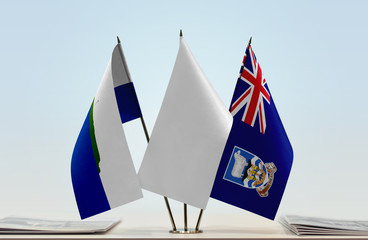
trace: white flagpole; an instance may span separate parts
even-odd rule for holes
[[[132,82],[129,70],[127,66],[127,65],[120,40],[118,36],[117,35],[118,46],[119,44],[119,49],[122,59],[123,64],[127,74],[128,80],[130,82]],[[167,197],[165,195],[164,198],[165,202],[169,215],[172,226],[174,232],[175,231],[177,230],[173,216],[171,210],[169,202]],[[142,115],[140,118],[145,135],[148,144],[150,139],[149,136],[145,122],[142,113]]]

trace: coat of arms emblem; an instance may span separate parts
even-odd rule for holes
[[[224,179],[247,188],[251,189],[255,189],[261,197],[268,197],[268,191],[271,187],[273,183],[274,173],[278,170],[273,162],[269,163],[264,163],[260,158],[253,154],[245,150],[235,146],[229,161],[227,168],[225,172]]]

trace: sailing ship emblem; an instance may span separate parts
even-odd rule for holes
[[[227,168],[225,172],[224,179],[247,188],[251,189],[255,189],[261,197],[268,197],[268,192],[273,183],[274,173],[278,170],[273,162],[269,163],[264,163],[260,158],[253,154],[245,150],[235,146],[232,154],[229,161]]]

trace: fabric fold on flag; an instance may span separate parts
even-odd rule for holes
[[[128,147],[122,124],[141,116],[141,112],[133,84],[129,79],[129,73],[125,64],[123,64],[123,54],[118,43],[114,49],[106,70],[75,145],[72,157],[71,166],[71,175],[74,192],[80,215],[82,219],[92,216],[143,197],[139,182]]]
[[[207,204],[221,156],[232,124],[232,117],[201,69],[183,38],[180,38],[180,45],[177,57],[165,96],[138,174],[142,188],[205,210]]]
[[[249,46],[246,51],[231,104],[230,111],[234,119],[233,124],[221,160],[211,194],[211,197],[270,219],[274,219],[280,204],[288,179],[291,169],[293,158],[293,150],[279,116],[274,102],[266,82],[251,46]]]

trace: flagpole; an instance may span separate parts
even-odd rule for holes
[[[184,231],[187,232],[188,231],[187,216],[187,205],[188,204],[184,203]]]
[[[252,37],[250,37],[247,48],[249,48],[250,44],[251,46]]]
[[[130,82],[132,82],[129,70],[127,66],[127,65],[120,40],[118,36],[117,35],[117,39],[119,47],[119,51],[121,55],[124,67],[126,71],[129,83]],[[171,210],[169,202],[167,197],[165,195],[164,198],[165,202],[170,218],[170,220],[172,225],[173,231],[175,231],[177,230],[173,216]],[[145,122],[145,121],[142,113],[142,115],[140,118],[145,135],[147,142],[148,143],[150,139],[149,136]]]
[[[199,228],[202,216],[204,210],[202,209],[201,208],[198,218],[197,223],[195,229],[195,231],[199,231]]]
[[[199,228],[202,216],[204,210],[202,209],[201,208],[200,212],[195,229],[194,231],[190,231],[190,233],[200,233],[203,231],[199,230]],[[188,204],[184,203],[184,233],[186,233],[188,232],[187,219],[187,205]],[[179,35],[181,39],[183,36],[182,29],[180,29],[180,32]]]
[[[165,202],[170,218],[170,220],[172,225],[173,231],[177,231],[177,230],[174,220],[171,210],[168,200],[168,199],[165,195],[164,198]]]
[[[230,105],[229,111],[230,111],[232,104],[233,102],[234,104],[235,99],[235,97],[234,99],[235,95],[233,95]],[[246,50],[250,47],[252,39],[252,37],[250,37]],[[236,84],[234,92],[237,92],[238,84]],[[241,71],[239,74],[239,80],[241,76]],[[244,60],[244,65],[245,63],[245,58]],[[245,57],[247,57],[246,55]]]

